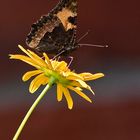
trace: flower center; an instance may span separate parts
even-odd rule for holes
[[[45,74],[45,76],[51,78],[52,76],[54,83],[59,83],[63,85],[64,86],[68,85],[72,82],[70,80],[66,79],[67,78],[57,72],[49,69],[44,68],[43,70]]]

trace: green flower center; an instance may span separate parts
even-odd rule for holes
[[[63,85],[63,86],[70,85],[71,81],[67,79],[65,79],[67,78],[57,72],[49,69],[44,68],[46,69],[43,69],[44,72],[46,77],[51,78],[49,79],[53,79],[53,83],[59,83]]]

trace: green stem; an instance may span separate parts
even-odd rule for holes
[[[18,140],[18,138],[21,132],[29,118],[32,113],[38,104],[44,96],[49,89],[51,87],[52,83],[49,83],[44,89],[35,101],[27,113],[19,127],[13,139],[14,140]]]

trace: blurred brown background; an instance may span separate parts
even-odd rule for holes
[[[23,131],[19,139],[22,140],[28,139],[29,140],[89,140],[140,140],[140,7],[139,9],[140,1],[138,0],[120,0],[116,1],[108,0],[104,1],[100,0],[78,0],[78,25],[77,38],[80,38],[87,30],[91,31],[88,36],[81,41],[81,43],[103,44],[108,44],[110,48],[82,47],[73,53],[74,59],[73,63],[71,67],[78,72],[88,71],[94,73],[99,72],[103,72],[106,76],[103,78],[90,83],[96,94],[93,98],[92,93],[86,92],[94,101],[94,103],[90,104],[83,99],[72,93],[74,100],[74,108],[70,112],[67,108],[65,99],[61,104],[56,101],[56,92],[53,88],[46,96],[36,109]],[[29,0],[31,1],[25,0],[1,0],[0,5],[0,53],[1,75],[0,86],[1,90],[0,97],[0,140],[11,140],[21,121],[29,108],[39,94],[39,91],[33,95],[29,94],[28,90],[29,82],[25,83],[21,81],[22,74],[33,68],[21,62],[9,60],[7,55],[10,53],[19,53],[18,44],[25,46],[25,39],[30,29],[30,25],[38,19],[41,15],[46,14],[55,6],[58,0]]]

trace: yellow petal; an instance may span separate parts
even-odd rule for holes
[[[79,87],[75,87],[75,89],[82,91],[83,89]]]
[[[19,48],[25,53],[34,61],[35,61],[36,64],[42,67],[45,67],[46,65],[45,61],[41,60],[43,59],[41,58],[36,54],[33,52],[29,50],[26,51],[21,45],[18,45]]]
[[[79,74],[79,75],[85,78],[85,77],[89,77],[93,75],[93,74],[86,72],[82,73]]]
[[[75,79],[79,80],[77,79],[82,80],[82,79],[80,76],[76,75],[70,75],[66,77],[68,78],[66,79],[71,80],[77,80]]]
[[[32,83],[31,81],[30,85],[29,89],[30,93],[34,93],[40,86],[46,78],[44,75],[45,74],[41,74],[37,76],[32,80]]]
[[[91,88],[92,87],[88,86],[87,89],[91,91],[93,94],[94,96],[95,94]]]
[[[62,85],[58,83],[57,86],[57,100],[60,101],[62,100],[62,97],[63,93],[62,95],[63,88],[62,90]]]
[[[77,83],[78,81],[81,86],[78,87],[82,87],[85,88],[89,90],[93,93],[94,96],[94,93],[90,86],[87,84],[85,84],[87,83],[81,80],[77,79],[76,78]]]
[[[29,50],[26,50],[33,56],[31,56],[33,60],[37,61],[36,62],[44,67],[46,67],[47,66],[44,60],[36,54],[33,52]]]
[[[44,58],[45,56],[45,61],[48,66],[49,69],[52,69],[53,68],[49,58],[46,53],[43,53]]]
[[[72,81],[80,80],[84,80],[83,77],[73,72],[66,72],[66,74],[65,75],[68,80],[74,80]]]
[[[84,79],[84,81],[94,80],[100,78],[104,76],[104,74],[102,73],[90,74],[92,73],[82,73],[78,75],[82,76]]]
[[[28,64],[33,66],[37,68],[38,69],[40,69],[40,67],[35,61],[28,57],[23,55],[10,55],[10,59],[18,59],[26,63],[28,63]]]
[[[20,45],[17,46],[26,54],[30,57],[30,53],[26,50]]]
[[[71,86],[68,86],[68,88],[74,91],[79,95],[85,99],[86,100],[90,102],[91,103],[92,103],[91,99],[89,97],[79,90],[78,89]]]
[[[63,61],[60,62],[59,61],[55,67],[56,70],[59,71],[65,71],[65,70],[67,67],[67,63]]]
[[[20,45],[17,46],[26,54],[31,58],[32,58],[32,55],[29,53],[31,52],[29,52]]]
[[[63,87],[62,87],[64,95],[66,99],[68,104],[68,108],[71,109],[72,109],[73,105],[73,101],[68,89]]]
[[[70,84],[71,86],[82,87],[80,83],[76,81],[72,81]]]
[[[49,81],[49,78],[45,77],[44,81],[42,81],[42,85],[47,85]]]
[[[80,83],[83,88],[88,88],[88,86],[84,81],[77,79],[75,80]]]
[[[27,81],[28,80],[32,77],[38,74],[42,73],[42,71],[40,70],[36,70],[32,71],[29,71],[24,74],[22,78],[23,81]]]
[[[82,91],[81,87],[85,88],[91,91],[93,94],[94,96],[94,93],[90,86],[86,84],[84,87],[78,82],[76,81],[74,81],[69,84],[74,87],[78,88],[80,88],[78,89]]]
[[[58,61],[54,60],[50,60],[52,66],[55,71],[56,67],[59,63]]]

